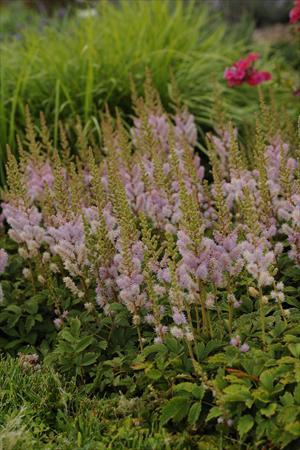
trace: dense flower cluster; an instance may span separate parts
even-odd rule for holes
[[[253,86],[260,84],[263,82],[271,80],[272,77],[270,73],[266,71],[258,71],[254,66],[254,62],[259,59],[259,55],[256,53],[250,53],[245,59],[241,59],[235,62],[232,67],[226,69],[224,73],[224,78],[227,80],[228,86],[232,87],[240,85],[245,82],[250,85]]]
[[[196,129],[193,117],[185,110],[177,109],[175,115],[170,117],[163,110],[156,94],[150,91],[144,100],[136,99],[136,118],[129,134],[119,118],[115,121],[107,112],[102,125],[104,158],[97,159],[87,147],[76,162],[59,157],[56,151],[46,156],[27,153],[22,155],[19,168],[12,155],[7,166],[9,187],[2,204],[4,218],[9,226],[9,235],[19,246],[19,252],[24,261],[24,275],[36,283],[53,286],[54,278],[70,292],[75,303],[81,302],[87,312],[93,313],[99,308],[107,315],[113,315],[112,304],[118,302],[126,307],[136,327],[153,327],[156,342],[161,342],[167,333],[191,343],[200,329],[209,335],[213,334],[211,315],[218,310],[221,299],[227,299],[229,332],[233,331],[233,315],[242,306],[241,293],[249,291],[249,295],[263,307],[269,302],[277,303],[284,316],[284,284],[277,277],[277,262],[285,247],[294,264],[300,267],[300,229],[299,160],[294,149],[272,128],[263,133],[258,126],[252,166],[248,167],[243,158],[236,131],[231,125],[214,136],[209,136],[208,143],[213,182],[209,184],[205,181],[206,171],[199,156],[193,149],[196,142]],[[227,72],[228,80],[253,81],[255,74],[252,64],[258,57],[251,53],[248,58],[235,64],[234,72]],[[53,306],[55,327],[60,330],[68,315],[56,294]],[[231,343],[245,353],[250,349],[238,336],[231,338]],[[0,272],[5,265],[7,256],[1,250]],[[245,277],[249,280],[245,288]]]
[[[300,0],[295,0],[293,8],[291,9],[289,15],[291,25],[292,24],[296,23],[300,21]]]

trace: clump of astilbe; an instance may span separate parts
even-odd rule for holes
[[[108,111],[102,116],[102,149],[88,149],[82,125],[77,124],[79,155],[72,160],[64,126],[60,125],[61,147],[54,151],[46,125],[41,118],[41,138],[36,137],[32,123],[28,120],[26,144],[21,150],[20,165],[11,154],[8,160],[8,191],[4,194],[3,213],[9,227],[9,234],[20,246],[20,252],[25,259],[24,276],[45,286],[51,294],[57,330],[63,326],[68,316],[55,292],[56,283],[65,284],[76,306],[81,303],[87,312],[101,310],[108,315],[113,314],[111,303],[119,302],[127,308],[137,329],[141,348],[143,344],[143,329],[152,327],[155,342],[162,342],[168,333],[185,342],[194,361],[193,342],[203,335],[214,336],[216,318],[222,315],[223,299],[227,300],[228,319],[225,323],[233,340],[235,335],[235,309],[241,305],[240,294],[245,292],[245,278],[251,296],[257,300],[260,313],[263,343],[266,344],[265,311],[267,302],[276,302],[285,321],[284,286],[277,269],[277,260],[283,249],[282,237],[286,234],[289,256],[299,266],[300,243],[299,234],[300,219],[299,182],[299,165],[294,148],[285,141],[275,127],[257,126],[252,165],[245,163],[234,125],[222,123],[218,136],[209,136],[208,145],[213,181],[209,183],[199,156],[192,150],[196,139],[193,117],[177,105],[173,116],[166,115],[148,79],[145,88],[145,99],[135,98],[136,122],[129,133],[117,111],[115,119]],[[28,173],[33,166],[35,173],[29,183]]]
[[[243,190],[246,186],[252,192],[256,192],[257,182],[257,178],[253,177],[253,173],[248,169],[239,146],[237,132],[230,123],[221,131],[225,141],[223,145],[220,137],[216,139],[213,135],[210,135],[208,141],[209,147],[213,146],[213,152],[220,167],[220,174],[222,174],[222,188],[226,201],[228,209],[233,213],[239,215],[239,210],[238,206],[243,196]],[[220,148],[222,148],[222,152],[220,152]]]
[[[138,142],[142,139],[146,145],[149,145],[148,151],[151,151],[151,147],[155,144],[154,139],[160,143],[162,147],[166,147],[168,138],[168,117],[163,108],[156,90],[152,88],[151,73],[147,70],[144,86],[144,98],[138,98],[136,94],[133,96],[134,108],[136,116],[134,119],[134,128],[131,129],[134,144]],[[133,92],[134,94],[136,92],[134,87]]]
[[[261,220],[268,226],[272,217],[272,212],[271,197],[268,182],[268,177],[267,170],[268,160],[265,153],[265,145],[263,131],[258,120],[257,119],[256,128],[256,137],[254,155],[255,161],[255,165],[258,171],[258,187],[260,203],[260,210],[262,214]]]
[[[102,183],[98,181],[101,180],[101,173],[94,157],[92,149],[89,149],[88,160],[88,169],[90,176],[91,207],[96,209],[95,220],[90,221],[86,219],[84,221],[85,238],[87,250],[87,254],[90,276],[96,280],[96,303],[103,308],[106,314],[110,314],[109,302],[116,297],[117,287],[116,283],[117,273],[117,267],[114,261],[114,256],[115,252],[114,243],[119,231],[115,230],[117,221],[111,214],[110,208]]]
[[[26,119],[26,136],[25,143],[31,152],[29,154],[24,152],[21,142],[19,140],[19,150],[21,161],[21,166],[23,165],[25,169],[24,172],[28,195],[32,201],[37,198],[39,198],[42,194],[46,185],[52,187],[54,180],[53,172],[50,163],[49,159],[52,153],[52,145],[44,116],[41,112],[40,119],[41,141],[38,140],[28,107],[26,107],[25,115]],[[41,151],[46,151],[47,158],[42,157]]]
[[[288,223],[284,223],[282,226],[282,231],[287,235],[289,244],[290,244],[291,248],[289,252],[289,257],[295,262],[298,267],[300,267],[300,194],[295,194],[291,196],[290,203],[291,208],[289,214],[289,219]]]
[[[256,281],[260,291],[261,311],[267,298],[262,293],[263,289],[269,286],[276,285],[274,277],[277,256],[282,250],[282,244],[278,242],[275,246],[276,238],[283,218],[285,222],[281,229],[288,234],[291,247],[290,256],[297,264],[297,254],[299,254],[299,245],[297,239],[297,225],[293,219],[298,214],[297,203],[297,183],[294,177],[299,163],[289,155],[289,146],[283,142],[281,137],[278,133],[276,136],[266,135],[268,145],[264,144],[260,135],[257,143],[259,147],[256,151],[256,166],[252,172],[248,172],[253,181],[252,190],[244,186],[241,204],[241,211],[244,218],[244,223],[248,231],[246,235],[247,239],[244,243],[244,257],[246,261],[246,268]],[[283,296],[272,295],[279,305],[283,317],[284,313],[281,303]],[[261,314],[262,322],[264,316]]]
[[[165,307],[162,302],[163,298],[167,291],[165,285],[165,280],[157,278],[161,268],[159,260],[163,251],[163,247],[159,245],[159,241],[156,235],[152,233],[152,229],[143,212],[139,217],[140,219],[142,234],[142,240],[144,248],[144,255],[143,274],[148,301],[148,311],[144,318],[146,323],[147,323],[153,327],[156,335],[155,340],[156,343],[161,343],[163,340],[168,330],[167,326],[163,324],[163,319],[165,311]]]
[[[200,327],[200,323],[198,315],[198,307],[201,306],[202,326],[205,333],[212,334],[210,321],[206,303],[206,285],[212,280],[218,285],[222,284],[217,266],[217,247],[211,238],[204,237],[204,226],[202,217],[202,213],[199,207],[198,198],[193,195],[193,191],[189,192],[184,178],[181,169],[178,157],[175,151],[174,143],[170,139],[170,147],[172,168],[177,177],[179,189],[180,215],[180,220],[179,229],[177,233],[177,244],[178,250],[182,258],[176,271],[180,285],[187,293],[187,303],[186,310],[189,315],[190,304],[194,306],[196,317],[196,325],[199,332]]]
[[[42,225],[42,215],[37,208],[31,201],[23,181],[25,176],[20,169],[14,155],[8,150],[7,179],[8,191],[3,194],[4,201],[2,205],[3,214],[10,228],[8,234],[13,240],[19,244],[19,254],[25,258],[31,258],[37,256],[44,240],[45,230]]]
[[[141,118],[141,132],[138,138],[138,145],[143,151],[143,155],[140,162],[145,176],[145,181],[149,188],[145,193],[144,198],[144,212],[150,215],[155,224],[159,227],[163,229],[172,222],[172,217],[174,214],[174,206],[170,183],[167,177],[169,173],[169,166],[167,163],[167,149],[161,146],[148,122],[148,112],[144,105],[141,104],[140,112]]]
[[[226,202],[225,196],[222,189],[222,183],[221,166],[216,149],[216,144],[212,145],[210,140],[208,140],[208,145],[214,183],[213,184],[212,193],[215,205],[217,221],[214,231],[214,237],[219,249],[220,256],[219,263],[219,268],[222,272],[227,290],[228,310],[228,325],[229,333],[232,334],[233,316],[233,310],[241,305],[240,301],[234,296],[234,290],[236,279],[241,272],[244,266],[242,251],[241,242],[238,242],[238,230],[233,228],[231,213]],[[216,302],[216,294],[212,297]]]
[[[170,328],[171,334],[178,339],[184,339],[187,343],[192,359],[194,358],[192,348],[190,343],[195,339],[191,312],[191,305],[194,303],[187,296],[180,282],[180,275],[178,276],[177,254],[178,252],[177,247],[175,243],[173,234],[166,232],[166,251],[165,256],[168,266],[164,273],[164,277],[169,284],[170,282],[169,296],[169,300],[171,308],[173,323]]]
[[[117,274],[116,283],[119,290],[119,298],[132,315],[134,325],[136,325],[139,333],[140,343],[142,348],[142,341],[140,335],[140,325],[144,308],[146,307],[146,295],[143,291],[143,285],[144,279],[142,271],[143,253],[143,244],[139,238],[139,234],[132,211],[128,202],[125,189],[118,176],[118,170],[114,158],[109,158],[108,163],[108,177],[111,205],[112,203],[112,216],[115,216],[118,232],[114,243],[116,251],[114,258],[114,262],[117,268]]]

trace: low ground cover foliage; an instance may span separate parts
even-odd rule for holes
[[[131,448],[220,448],[228,449],[277,448],[296,449],[300,438],[300,323],[300,201],[299,128],[284,125],[274,105],[268,106],[261,97],[261,110],[251,142],[246,146],[240,144],[237,128],[219,111],[219,127],[206,138],[206,161],[193,151],[198,137],[193,115],[176,101],[173,114],[166,114],[148,73],[142,98],[133,90],[134,125],[128,129],[118,111],[113,115],[107,110],[101,121],[101,146],[87,142],[81,124],[77,123],[77,148],[71,150],[64,125],[60,124],[60,145],[54,146],[43,116],[36,127],[26,109],[26,138],[19,142],[20,162],[8,151],[7,178],[8,186],[2,195],[2,230],[0,261],[1,280],[0,345],[4,351],[20,358],[18,364],[9,359],[2,361],[3,367],[15,364],[30,377],[43,377],[42,388],[50,377],[68,385],[64,401],[61,387],[51,394],[47,387],[39,395],[52,396],[48,402],[54,404],[52,412],[39,412],[32,397],[26,415],[40,416],[41,424],[35,431],[24,418],[29,439],[51,439],[53,429],[68,433],[69,393],[74,389],[78,398],[74,411],[80,415],[80,399],[96,403],[96,418],[109,405],[136,424],[141,433],[132,431]],[[75,426],[79,448],[104,442],[104,435],[111,432],[115,420],[105,413],[96,426],[92,418],[83,420],[82,426],[92,430],[93,443],[85,443],[80,424]],[[9,406],[3,411],[2,422],[6,426],[11,413]],[[13,390],[5,389],[3,396],[15,396]],[[111,422],[103,433],[97,427],[105,427],[106,419]]]

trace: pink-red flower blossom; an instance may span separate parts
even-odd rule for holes
[[[254,64],[257,59],[259,59],[259,54],[255,53],[250,53],[245,59],[241,59],[235,62],[231,67],[226,69],[224,73],[224,77],[227,81],[229,87],[232,87],[240,85],[245,82],[252,86],[260,84],[265,81],[269,81],[272,77],[270,73],[266,71],[259,71],[254,68]]]
[[[294,6],[291,10],[289,14],[289,23],[293,24],[300,21],[300,0],[295,0],[294,5]]]

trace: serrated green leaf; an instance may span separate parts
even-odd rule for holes
[[[91,336],[86,336],[77,341],[77,342],[75,346],[75,352],[82,352],[88,347],[95,342],[95,339]]]
[[[278,412],[277,419],[278,423],[285,425],[291,423],[292,423],[296,420],[299,413],[300,413],[300,409],[295,405],[287,405],[289,406],[285,406]]]
[[[198,343],[196,343],[195,348],[195,353],[198,360],[201,361],[204,356],[205,352],[205,344],[202,342]]]
[[[70,322],[70,330],[71,334],[75,337],[78,337],[79,335],[81,324],[80,320],[77,318],[72,318]]]
[[[275,403],[270,403],[267,407],[263,408],[260,408],[260,410],[261,414],[269,418],[270,417],[275,414],[277,408],[277,404]]]
[[[76,343],[75,342],[75,337],[70,333],[69,329],[63,329],[60,334],[60,338],[61,337],[66,341],[72,344]]]
[[[35,345],[37,339],[37,335],[38,336],[36,332],[32,331],[25,337],[24,336],[24,341],[30,344],[31,345]]]
[[[285,392],[283,396],[281,396],[280,400],[283,406],[289,406],[294,404],[294,399],[293,395],[289,392]]]
[[[238,384],[234,384],[224,388],[225,397],[226,401],[233,402],[245,402],[252,399],[250,392],[250,388],[247,387],[243,385]]]
[[[146,376],[151,379],[153,380],[157,380],[161,378],[162,377],[162,373],[160,371],[156,369],[150,368],[150,369],[145,371]]]
[[[198,420],[201,412],[202,404],[201,402],[195,402],[191,407],[188,414],[188,423],[192,425],[196,423]]]
[[[288,347],[290,351],[295,358],[300,358],[300,343],[298,342],[299,343],[295,343],[288,345]]]
[[[81,363],[82,366],[88,366],[94,364],[97,360],[97,354],[96,354],[92,352],[88,352],[83,355]]]
[[[107,341],[103,340],[99,342],[98,345],[100,349],[105,350],[107,349]]]
[[[206,422],[207,422],[222,415],[222,411],[220,407],[215,406],[211,408],[206,418]]]
[[[247,415],[243,416],[239,419],[237,428],[239,433],[241,437],[243,437],[250,431],[254,424],[254,420],[252,416],[250,415]]]
[[[227,358],[225,354],[223,353],[218,353],[218,354],[211,356],[208,358],[208,362],[211,364],[222,365],[227,363]]]
[[[299,405],[300,405],[300,384],[297,384],[295,388],[294,393],[295,402]]]
[[[167,336],[165,339],[165,344],[169,350],[173,353],[178,354],[181,350],[182,352],[182,345],[178,342],[179,341],[171,336]]]
[[[275,379],[275,375],[273,371],[269,370],[265,371],[260,375],[260,381],[264,388],[268,390],[268,391],[272,391],[273,389],[273,383]]]
[[[285,430],[292,434],[297,438],[299,437],[300,439],[300,421],[295,421],[285,426]]]
[[[166,346],[163,344],[154,344],[145,348],[142,353],[142,356],[146,357],[150,355],[152,353],[166,352]]]
[[[202,397],[203,399],[205,393],[205,389],[204,389],[203,385],[197,385],[195,384],[192,390],[192,393],[194,397],[198,400],[202,400]]]
[[[38,311],[38,306],[39,308],[38,301],[35,299],[33,298],[25,302],[23,306],[24,310],[30,314],[36,314]]]
[[[164,425],[170,421],[170,420],[179,421],[187,415],[189,409],[190,403],[190,402],[187,398],[183,397],[175,397],[168,401],[168,402],[162,409],[161,420],[160,418],[161,425]]]
[[[25,327],[26,333],[29,333],[35,324],[35,320],[34,317],[30,316],[28,316],[25,321]]]
[[[194,387],[194,383],[188,382],[183,382],[174,386],[173,391],[174,389],[174,393],[179,393],[177,392],[184,391],[190,393],[192,393]]]
[[[15,314],[20,316],[22,313],[22,311],[20,307],[14,304],[13,304],[6,306],[6,310],[14,313]]]
[[[214,351],[219,348],[223,346],[224,344],[221,342],[217,340],[210,340],[207,344],[205,348],[205,357],[207,356]]]
[[[58,351],[62,353],[73,353],[74,351],[74,350],[73,346],[69,343],[65,341],[60,341],[58,345]]]
[[[11,349],[18,346],[21,342],[22,344],[22,339],[16,339],[14,340],[9,342],[5,345],[5,349]]]

